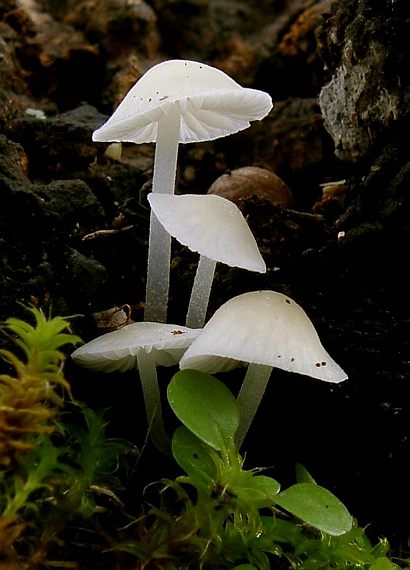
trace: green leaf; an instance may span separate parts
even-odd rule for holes
[[[275,502],[276,496],[280,489],[280,484],[272,478],[262,475],[255,476],[251,471],[246,472],[242,472],[238,482],[232,486],[232,491],[240,498],[242,502],[245,502],[257,509],[265,507],[272,507]]]
[[[273,503],[276,497],[280,490],[280,484],[274,479],[270,477],[262,475],[258,475],[253,477],[252,482],[252,488],[255,492],[256,496],[259,495],[265,499]]]
[[[386,538],[381,538],[378,543],[374,546],[373,545],[372,551],[373,559],[382,558],[386,556],[390,550],[390,545]]]
[[[239,423],[239,412],[235,398],[224,384],[212,376],[195,370],[184,370],[176,373],[168,386],[168,400],[172,409],[181,422],[201,440],[216,450],[221,450],[226,448],[228,441],[233,439]]]
[[[296,481],[299,483],[311,483],[316,484],[316,482],[309,472],[302,464],[298,463],[297,463],[295,467]]]
[[[370,570],[394,570],[398,568],[400,568],[399,567],[391,562],[388,558],[385,557],[377,559],[370,567]]]
[[[338,499],[328,490],[315,484],[309,483],[298,483],[287,489],[278,495],[275,500],[275,503],[306,523],[328,534],[335,536],[341,535],[351,530],[353,523],[352,517],[342,502]]]
[[[172,452],[176,461],[194,482],[205,485],[209,485],[216,477],[216,466],[210,454],[211,448],[205,444],[186,428],[182,426],[175,431],[172,441]]]
[[[295,524],[294,520],[284,520],[276,516],[261,516],[262,530],[261,540],[263,540],[263,545],[264,549],[267,549],[267,545],[279,542],[280,543],[285,543],[294,544],[301,532],[300,525]]]

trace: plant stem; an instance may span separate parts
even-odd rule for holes
[[[152,356],[141,349],[137,355],[137,361],[142,388],[146,412],[151,438],[158,449],[166,454],[170,454],[171,444],[163,423],[161,401],[156,368],[155,363]]]
[[[151,211],[146,292],[144,321],[166,322],[168,301],[171,248],[171,237],[159,222]],[[180,127],[180,112],[178,107],[173,106],[170,113],[158,121],[158,127],[154,166],[152,192],[158,192],[168,194],[174,194]]]
[[[205,256],[201,255],[199,261],[194,281],[186,318],[186,326],[192,328],[199,328],[203,327],[206,318],[206,314],[212,285],[215,269],[216,261]]]
[[[239,449],[243,441],[254,418],[265,391],[272,369],[271,366],[259,364],[249,364],[247,372],[244,379],[239,393],[237,398],[237,402],[239,407],[240,415],[239,427],[235,435],[235,439],[238,449]]]

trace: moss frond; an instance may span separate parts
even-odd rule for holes
[[[23,352],[19,357],[10,350],[0,348],[0,356],[12,365],[16,375],[0,375],[0,466],[5,467],[10,466],[15,455],[27,452],[34,446],[32,435],[49,434],[55,430],[54,419],[64,402],[64,392],[70,392],[70,387],[62,371],[64,355],[60,350],[62,346],[69,344],[73,345],[81,342],[80,337],[64,331],[69,329],[69,321],[61,317],[46,318],[42,311],[34,307],[28,309],[32,316],[34,324],[12,317],[5,322],[6,333]]]

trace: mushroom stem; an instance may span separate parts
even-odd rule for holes
[[[239,407],[240,415],[239,427],[235,435],[235,441],[239,449],[242,444],[255,415],[263,396],[272,370],[271,366],[253,363],[249,365],[239,393],[237,398],[237,402]]]
[[[158,449],[166,454],[170,454],[171,444],[163,423],[161,402],[156,367],[153,359],[150,354],[144,351],[137,352],[137,361],[142,388],[147,417],[151,438]]]
[[[186,326],[192,328],[199,328],[203,327],[205,320],[216,264],[216,261],[201,254],[199,261],[194,281],[186,318]]]
[[[155,215],[151,211],[150,224],[146,294],[144,321],[166,322],[167,314],[171,251],[171,236],[158,221]],[[174,193],[180,129],[180,122],[181,114],[178,107],[172,107],[170,113],[162,118],[158,123],[157,137],[154,166],[152,192],[170,194]]]

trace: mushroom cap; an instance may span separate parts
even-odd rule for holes
[[[173,195],[157,193],[149,193],[148,199],[154,214],[167,231],[181,243],[193,251],[212,259],[233,266],[262,273],[266,272],[266,266],[260,253],[254,237],[246,221],[238,207],[227,199],[214,195]]]
[[[288,371],[303,374],[325,381],[337,383],[347,379],[347,375],[324,349],[312,323],[302,308],[294,301],[285,295],[271,291],[255,291],[232,298],[218,309],[186,352],[180,362],[180,369],[191,368],[210,373],[222,372],[247,363],[261,364],[278,368]]]
[[[178,363],[184,352],[198,334],[200,329],[192,329],[177,325],[149,322],[138,322],[127,325],[120,329],[104,334],[81,346],[72,353],[72,358],[77,364],[86,368],[105,372],[124,371],[137,367],[137,356],[139,351],[144,351],[152,355],[156,365],[171,366]]]
[[[138,143],[157,142],[157,122],[170,113],[176,104],[181,112],[180,133],[179,142],[183,143],[207,141],[235,133],[249,127],[252,120],[260,120],[268,114],[272,107],[271,97],[263,91],[242,87],[222,71],[202,63],[186,60],[169,60],[158,64],[148,70],[133,86],[107,122],[93,133],[93,141],[118,141]]]

